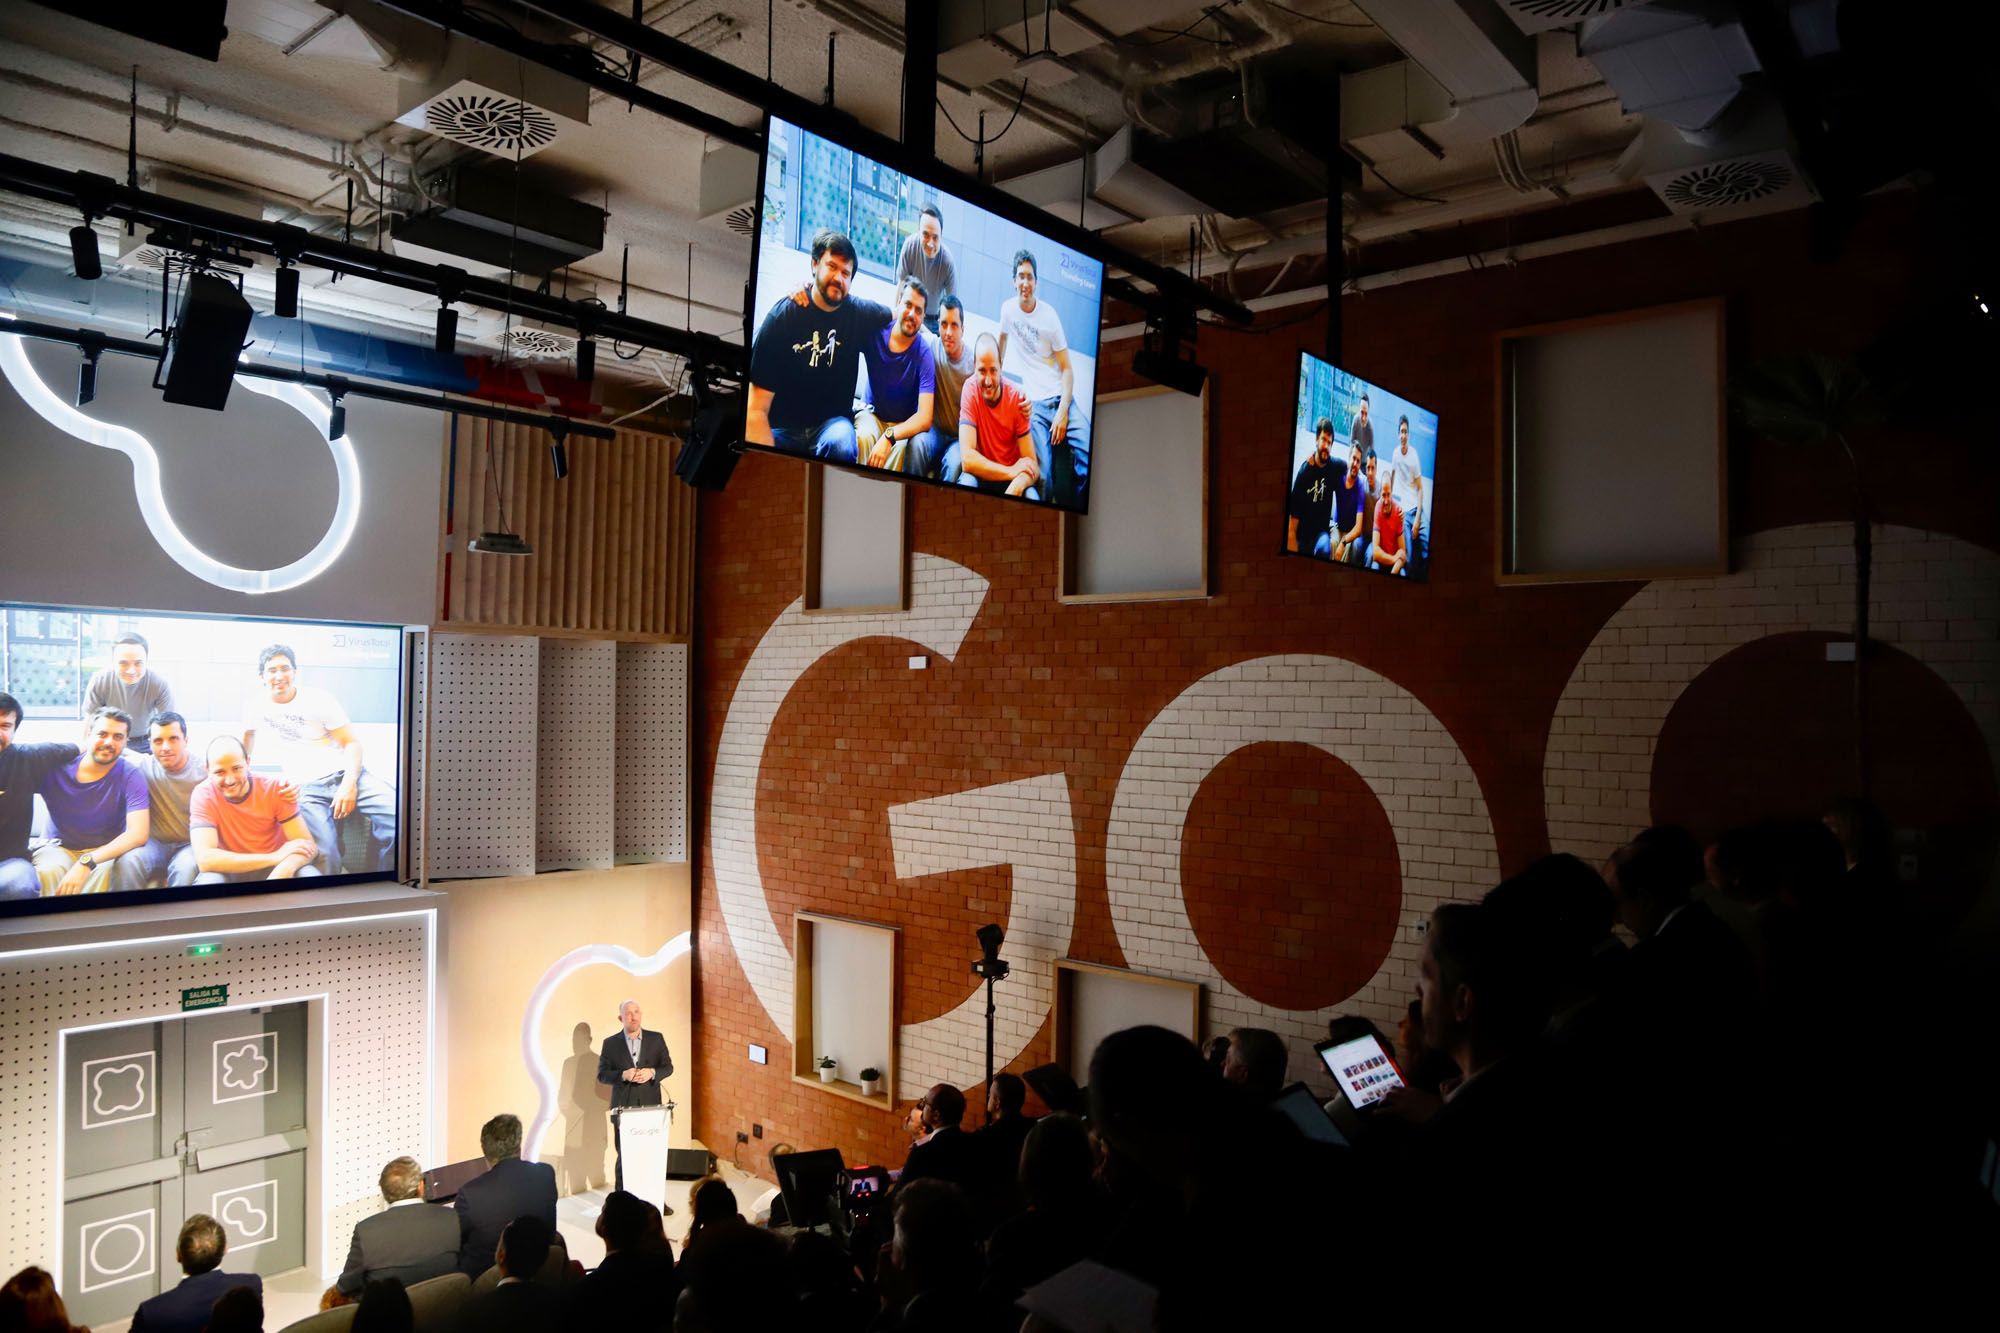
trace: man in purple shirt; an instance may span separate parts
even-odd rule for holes
[[[98,708],[86,721],[84,750],[78,759],[53,770],[44,777],[40,791],[58,840],[35,851],[34,862],[44,897],[103,892],[108,886],[112,865],[120,855],[143,847],[150,836],[150,800],[144,776],[134,767],[120,763],[133,724],[130,715],[115,707]]]
[[[858,457],[867,466],[934,477],[940,453],[933,418],[936,382],[935,359],[928,340],[921,335],[929,294],[920,279],[906,275],[899,288],[897,305],[886,327],[863,343],[862,356],[868,372],[870,406],[856,416]],[[881,309],[868,302],[856,301],[864,311]]]

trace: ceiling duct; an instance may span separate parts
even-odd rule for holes
[[[1652,0],[1499,0],[1502,10],[1524,33],[1532,35],[1647,4]]]
[[[1341,78],[1341,129],[1347,143],[1375,162],[1418,151],[1436,152],[1450,147],[1481,145],[1525,124],[1539,105],[1537,52],[1534,40],[1505,19],[1495,0],[1354,0],[1358,8],[1410,59]]]
[[[1724,116],[1742,91],[1744,79],[1760,70],[1760,63],[1733,5],[1722,0],[1678,0],[1670,6],[1663,4],[1628,9],[1584,23],[1578,39],[1578,52],[1594,64],[1627,112],[1666,122],[1692,140],[1722,140],[1732,129]]]
[[[533,156],[557,142],[564,134],[589,124],[590,89],[583,84],[540,65],[520,60],[474,39],[453,36],[434,75],[418,80],[401,80],[396,121],[511,161]]]
[[[242,212],[258,205],[243,195],[208,184],[161,173],[142,178],[142,186],[166,198],[232,213]],[[116,229],[117,266],[132,271],[163,272],[170,257],[187,255],[186,249],[153,239],[162,231],[142,225],[130,231],[123,227]],[[242,274],[255,266],[257,257],[236,251],[232,246],[219,252],[204,251],[211,268]]]
[[[392,223],[399,254],[412,246],[504,271],[542,275],[603,250],[606,213],[600,209],[538,186],[511,167],[470,159],[439,173],[425,185],[434,207]]]
[[[756,203],[759,163],[757,155],[732,145],[719,145],[703,155],[699,169],[697,211],[704,224],[724,226],[740,235],[749,236],[755,233],[757,212]]]
[[[1643,180],[1676,215],[1718,219],[1805,205],[1819,196],[1799,162],[1782,111],[1773,99],[1749,94],[1743,100],[1740,130],[1717,143],[1694,143],[1667,123],[1649,118],[1614,170],[1626,180]]]
[[[1068,80],[1075,72],[1066,59],[1105,43],[1107,35],[1122,36],[1159,21],[1162,6],[1152,0],[1070,0],[1045,13],[1048,0],[994,5],[988,0],[939,0],[938,31],[939,35],[938,72],[940,78],[964,88],[976,88],[995,81],[1024,78],[1043,86]]]

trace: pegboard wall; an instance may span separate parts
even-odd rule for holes
[[[608,867],[613,863],[614,817],[614,775],[621,759],[613,739],[621,710],[607,705],[617,694],[620,654],[613,641],[543,640],[540,654],[536,840],[537,871]]]
[[[617,644],[616,710],[627,722],[620,739],[619,781],[616,793],[616,857],[622,861],[687,861],[688,687],[689,646],[681,643],[627,643]]]
[[[688,651],[686,644],[504,637],[431,633],[418,653],[419,675],[428,654],[428,677],[413,690],[418,757],[411,770],[422,826],[413,843],[429,860],[417,862],[427,879],[513,876],[624,863],[687,861]]]
[[[403,806],[403,821],[400,829],[403,861],[401,878],[407,882],[424,878],[425,820],[419,816],[426,769],[427,739],[424,729],[426,706],[430,635],[420,629],[407,632],[408,662],[403,734],[407,739],[408,762],[404,790],[407,796]]]
[[[325,1078],[325,1117],[312,1130],[324,1150],[320,1244],[306,1256],[309,1268],[325,1277],[337,1269],[354,1224],[380,1206],[377,1176],[384,1162],[408,1153],[430,1164],[431,988],[428,973],[433,912],[412,911],[358,920],[272,927],[222,937],[215,955],[188,957],[185,938],[45,952],[0,954],[0,1179],[0,1270],[11,1273],[33,1263],[56,1272],[61,1179],[58,1030],[128,1022],[148,1022],[178,1014],[184,988],[227,983],[231,1008],[324,996],[325,1047],[308,1053],[309,1078]],[[307,1106],[323,1103],[316,1084]]]
[[[429,751],[423,795],[429,878],[445,878],[534,874],[536,869],[538,731],[540,642],[534,638],[433,634],[426,710]]]

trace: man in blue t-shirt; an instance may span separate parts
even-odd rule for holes
[[[14,737],[24,716],[22,706],[13,695],[0,691],[0,900],[37,898],[41,884],[29,856],[28,841],[32,826],[33,798],[48,774],[78,757],[78,746],[65,743],[15,743]]]
[[[130,714],[107,706],[96,710],[86,722],[84,751],[78,759],[49,771],[39,788],[58,840],[35,851],[34,863],[44,897],[106,891],[113,864],[120,855],[143,848],[150,835],[150,798],[144,776],[134,767],[120,763],[132,725]]]
[[[935,356],[922,332],[928,293],[921,280],[911,275],[901,281],[894,316],[881,331],[863,344],[862,355],[870,383],[870,405],[856,416],[857,453],[865,465],[934,478],[940,454],[933,424],[936,381]],[[857,298],[856,307],[879,309]]]
[[[858,257],[848,237],[827,229],[814,238],[809,299],[797,303],[789,293],[770,307],[752,342],[745,441],[837,463],[853,464],[857,458],[853,413],[861,348],[879,327],[881,306],[864,311],[848,299]]]

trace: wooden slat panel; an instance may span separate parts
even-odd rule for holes
[[[450,519],[453,530],[439,626],[484,631],[590,632],[614,640],[685,640],[692,633],[696,495],[672,474],[681,443],[668,437],[622,430],[613,440],[573,440],[568,443],[569,476],[559,483],[553,476],[545,430],[467,418],[460,420]],[[511,558],[467,554],[464,543],[480,533],[501,528],[503,507],[507,523],[535,547],[533,556]]]

